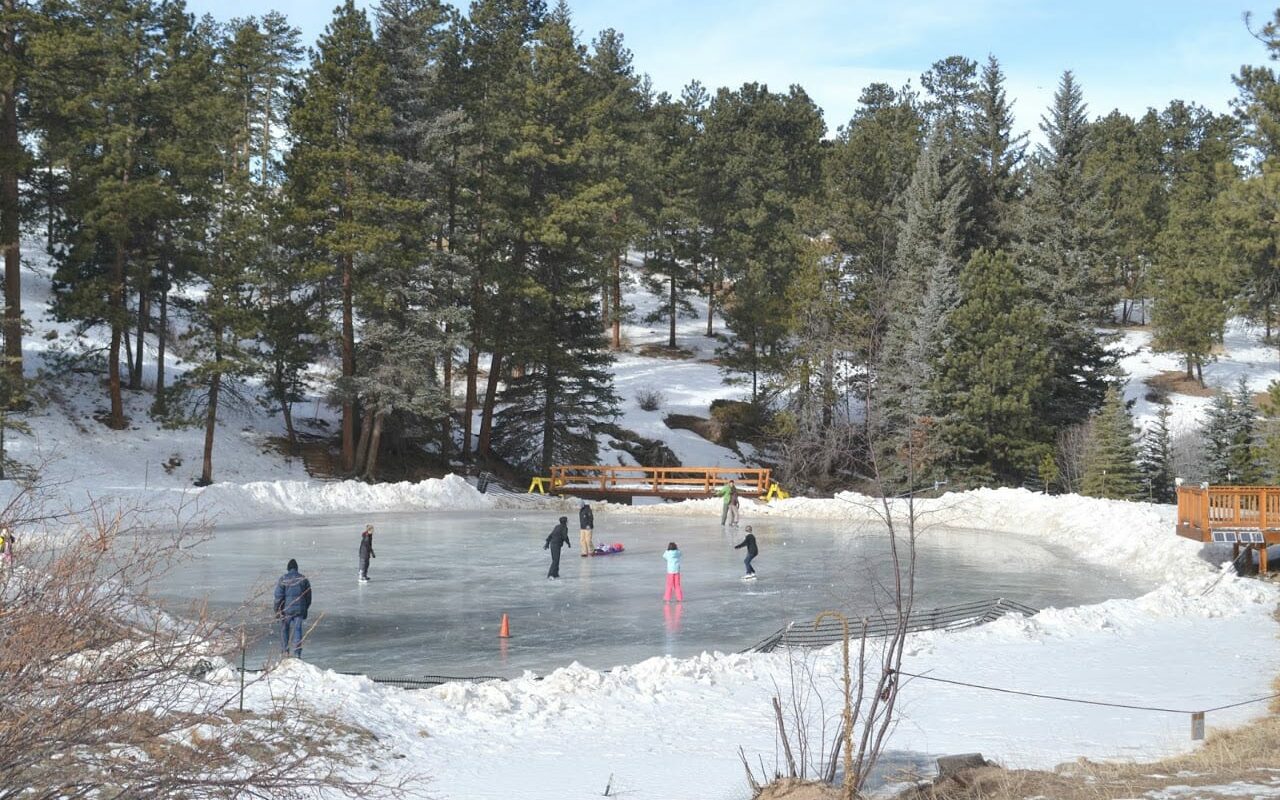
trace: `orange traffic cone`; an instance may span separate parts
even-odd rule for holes
[[[502,617],[499,634],[498,633],[499,638],[511,638],[508,614],[504,613]]]

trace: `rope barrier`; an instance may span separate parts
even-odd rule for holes
[[[1052,695],[985,685],[890,669],[890,674],[986,691],[1080,704],[1164,713],[1183,714],[1202,714],[1219,711],[1265,701],[1280,697],[1278,693],[1205,709],[1195,709],[1191,710],[1129,704]]]

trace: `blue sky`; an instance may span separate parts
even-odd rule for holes
[[[1239,0],[833,0],[570,0],[575,25],[587,41],[606,26],[620,30],[635,56],[636,70],[650,74],[657,89],[675,93],[693,77],[713,88],[760,80],[776,91],[798,82],[822,108],[830,130],[849,119],[862,86],[877,80],[899,85],[909,79],[918,85],[918,75],[934,61],[954,53],[981,60],[992,52],[1002,63],[1020,127],[1033,132],[1063,69],[1072,68],[1082,84],[1092,116],[1117,108],[1135,115],[1179,97],[1224,112],[1235,93],[1230,78],[1243,63],[1263,63],[1263,47],[1250,36],[1241,18],[1245,9],[1254,11],[1256,25],[1277,7]],[[327,22],[333,5],[322,0],[188,0],[193,11],[224,19],[277,9],[287,15],[311,43]]]

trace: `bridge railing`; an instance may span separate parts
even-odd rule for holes
[[[765,496],[772,485],[771,470],[733,467],[711,467],[705,468],[576,465],[552,466],[550,476],[551,492],[577,489],[591,489],[605,492],[643,489],[652,492],[688,493],[692,495],[712,493],[731,479],[736,483],[739,493],[745,496]]]

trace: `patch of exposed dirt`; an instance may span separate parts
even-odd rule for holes
[[[683,414],[669,414],[663,419],[668,428],[688,430],[715,444],[731,447],[734,443],[725,436],[723,427],[717,420]]]
[[[663,344],[650,343],[639,346],[635,352],[640,356],[678,360],[691,360],[695,358],[695,354],[689,350],[677,347],[673,348]]]
[[[784,777],[765,786],[755,795],[754,800],[838,800],[841,796],[838,789],[829,784],[813,781],[807,781]]]
[[[1211,397],[1215,394],[1213,389],[1202,385],[1195,379],[1188,379],[1184,371],[1180,370],[1173,370],[1161,373],[1145,380],[1146,385],[1158,392],[1168,394],[1179,394],[1197,397]]]

